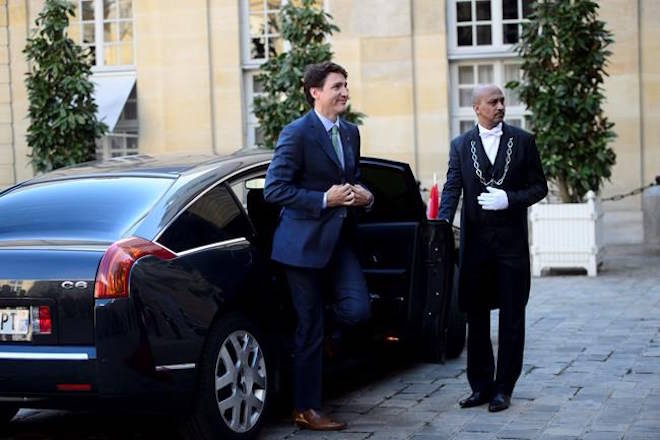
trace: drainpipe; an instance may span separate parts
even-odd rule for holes
[[[216,143],[215,111],[214,92],[213,63],[212,36],[211,9],[210,0],[206,0],[207,33],[208,45],[207,43],[208,51],[208,61],[209,65],[208,69],[209,79],[209,99],[211,124],[212,148],[212,153],[217,154]]]
[[[413,137],[414,159],[414,172],[417,179],[421,180],[419,173],[419,162],[418,139],[418,115],[417,98],[416,94],[417,90],[416,77],[416,66],[415,45],[414,36],[415,32],[414,19],[414,0],[409,1],[410,24],[411,60],[412,88],[413,120]]]
[[[639,126],[640,146],[640,185],[642,186],[646,184],[644,164],[645,160],[644,116],[644,101],[643,78],[643,62],[642,58],[643,54],[642,47],[642,0],[637,0],[638,30],[638,62],[639,82],[638,80],[639,88],[638,92],[639,94],[639,108],[640,122]]]

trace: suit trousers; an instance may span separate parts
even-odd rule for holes
[[[342,232],[328,265],[324,268],[314,269],[291,266],[284,266],[291,291],[293,305],[297,316],[296,334],[294,339],[293,380],[293,407],[298,410],[313,409],[320,410],[324,332],[324,294],[327,290],[332,296],[330,311],[330,318],[341,328],[347,328],[367,320],[370,315],[369,297],[366,282],[357,257],[352,248],[346,234]]]
[[[529,259],[528,254],[510,250],[506,244],[507,233],[501,234],[502,227],[483,227],[478,234],[482,249],[478,264],[473,266],[476,270],[475,276],[482,278],[481,305],[476,307],[472,305],[468,311],[467,372],[468,380],[473,391],[500,392],[511,395],[522,370],[525,333],[525,302],[519,299],[528,293],[529,265],[524,262]],[[499,305],[497,369],[495,365],[490,334],[490,303]],[[495,294],[497,298],[487,298]]]

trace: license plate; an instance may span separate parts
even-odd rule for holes
[[[0,335],[26,335],[29,333],[30,323],[30,313],[28,309],[2,308],[4,309],[0,309]]]

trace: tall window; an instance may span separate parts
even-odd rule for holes
[[[243,84],[244,96],[243,111],[245,116],[244,121],[244,140],[247,146],[256,146],[262,142],[263,137],[256,118],[252,110],[254,98],[262,92],[262,86],[256,79],[261,64],[271,58],[287,50],[287,45],[281,35],[280,10],[285,4],[290,3],[298,4],[299,0],[241,0],[241,17]],[[316,0],[316,4],[321,8],[324,4],[324,0]]]
[[[98,159],[103,159],[138,154],[138,127],[139,129],[137,110],[137,86],[133,86],[116,125],[112,131],[98,141],[96,153]]]
[[[516,93],[503,87],[509,81],[521,79],[520,61],[513,50],[514,44],[519,41],[522,25],[531,13],[532,0],[448,0],[449,42],[449,51],[451,82],[452,137],[462,133],[474,126],[476,119],[472,107],[472,93],[476,85],[493,83],[499,85],[505,92],[506,116],[505,121],[510,124],[524,128],[529,128],[527,121],[528,113]]]
[[[132,0],[77,0],[76,21],[72,22],[69,31],[70,36],[84,47],[91,47],[95,68],[111,68],[119,66],[131,66],[135,64],[134,55],[135,51],[132,4]]]
[[[451,82],[456,85],[452,88],[451,104],[452,108],[452,134],[455,136],[468,130],[476,124],[476,117],[472,108],[472,94],[475,86],[485,84],[499,84],[504,91],[506,110],[505,123],[523,128],[529,128],[527,121],[528,113],[519,99],[517,93],[504,88],[504,84],[513,80],[521,80],[520,62],[514,59],[510,60],[500,61],[487,60],[475,62],[469,62],[463,61],[452,64],[451,73]]]
[[[486,51],[491,53],[510,51],[512,45],[518,42],[522,24],[531,13],[531,6],[534,0],[448,0],[449,40],[449,51],[451,56],[469,55]]]

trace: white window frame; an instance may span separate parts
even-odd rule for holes
[[[240,0],[239,8],[240,16],[240,21],[241,65],[243,73],[242,78],[243,100],[242,104],[243,118],[243,138],[246,146],[250,148],[256,147],[255,140],[256,129],[259,127],[257,119],[252,111],[252,106],[255,97],[253,89],[253,77],[260,73],[260,65],[267,61],[267,53],[265,59],[253,59],[250,55],[251,45],[249,22],[249,0]],[[290,50],[290,44],[285,40],[283,46],[283,51],[286,52]],[[323,10],[328,12],[328,0],[321,0],[323,4]],[[293,0],[281,0],[280,9],[285,5]]]
[[[94,4],[94,25],[95,35],[94,39],[95,59],[95,65],[91,67],[93,72],[106,71],[118,71],[135,70],[136,50],[136,41],[135,24],[134,5],[137,0],[131,0],[131,19],[122,19],[118,18],[110,21],[117,23],[124,22],[130,22],[132,30],[132,58],[133,62],[131,64],[117,65],[104,65],[105,58],[104,49],[105,49],[104,30],[103,0],[92,0]],[[78,43],[82,43],[83,33],[82,0],[75,0],[76,10],[76,14],[75,21],[70,22],[70,26],[78,26]]]
[[[493,65],[493,83],[499,85],[506,94],[510,94],[510,90],[504,88],[505,80],[504,76],[505,66],[512,64],[521,64],[521,59],[489,59],[484,59],[455,61],[450,64],[450,77],[451,91],[450,95],[451,117],[451,128],[452,138],[461,134],[460,126],[460,122],[470,120],[476,124],[477,119],[471,105],[461,107],[459,104],[459,87],[458,74],[459,66]],[[521,119],[520,127],[524,129],[528,127],[527,117],[531,114],[522,102],[516,105],[510,105],[505,98],[506,114],[505,121],[513,119]],[[478,79],[475,73],[475,85],[479,84]]]
[[[502,0],[491,0],[491,20],[483,23],[490,23],[492,27],[491,41],[491,45],[458,46],[457,35],[457,31],[458,25],[456,11],[456,4],[461,1],[468,1],[466,0],[447,0],[446,5],[447,9],[448,49],[449,59],[453,60],[481,58],[497,58],[516,57],[517,55],[513,49],[515,44],[503,44],[503,24],[519,22],[519,34],[522,24],[528,20],[521,18],[523,13],[522,4],[522,0],[517,0],[518,6],[519,19],[503,19],[503,9]],[[476,21],[475,13],[477,0],[470,0],[472,4],[472,23]],[[473,31],[473,41],[476,36]]]

